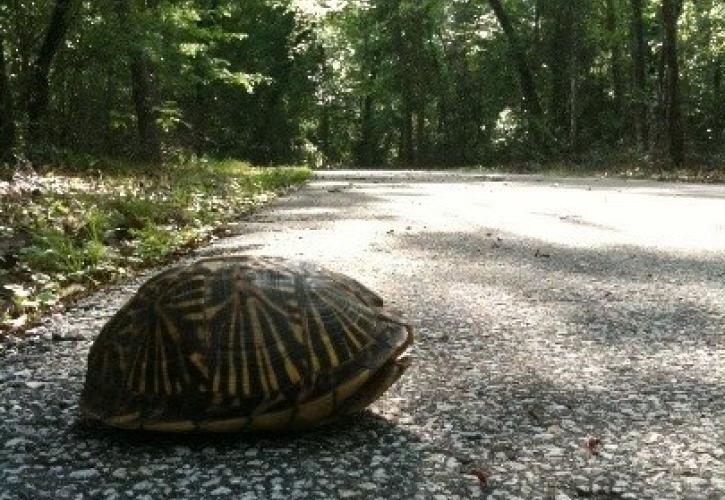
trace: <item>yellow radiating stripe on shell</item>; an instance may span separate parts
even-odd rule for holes
[[[257,311],[257,305],[258,301],[254,298],[250,298],[247,302],[248,309],[250,314],[250,318],[255,335],[255,344],[258,353],[261,348],[264,365],[264,369],[260,371],[262,380],[267,379],[264,383],[265,388],[269,384],[269,389],[265,389],[265,393],[268,393],[268,390],[276,391],[280,390],[276,375],[263,334],[263,329]]]
[[[282,308],[278,306],[275,302],[269,299],[265,294],[258,290],[250,290],[255,299],[259,300],[262,303],[268,308],[274,311],[283,316],[288,317],[289,313]]]
[[[163,322],[166,330],[165,331],[166,335],[171,339],[170,345],[173,345],[176,349],[178,354],[177,365],[177,370],[181,370],[184,379],[187,384],[191,382],[191,378],[187,366],[181,345],[181,335],[176,325],[162,309],[156,307],[156,312]],[[168,369],[168,361],[165,366],[165,376],[170,382],[171,378]],[[168,394],[171,394],[171,389],[169,384]],[[164,351],[164,359],[166,359],[165,349]]]
[[[264,308],[260,308],[270,328],[271,333],[277,346],[278,351],[284,360],[284,367],[289,379],[292,384],[296,384],[301,381],[301,376],[298,369],[291,360],[285,345],[277,330],[269,313]]]
[[[177,311],[188,308],[195,309],[197,310],[203,307],[203,299],[197,298],[193,299],[174,302],[172,305],[173,309]]]
[[[140,416],[140,412],[135,412],[128,414],[115,416],[102,420],[108,425],[123,428],[134,428],[138,426],[136,422]]]
[[[328,300],[327,303],[336,315],[336,317],[345,328],[345,331],[358,349],[364,345],[353,335],[353,330],[360,336],[367,341],[371,341],[371,336],[367,333],[356,323],[350,319],[350,315],[337,306],[332,300]],[[359,312],[357,316],[360,316]]]
[[[264,356],[261,352],[263,341],[261,333],[261,327],[254,307],[250,299],[247,303],[247,307],[249,314],[253,337],[253,342],[255,349],[256,364],[258,369],[260,382],[265,395],[268,396],[270,392],[265,371],[264,360]]]
[[[163,377],[164,389],[165,394],[172,394],[171,380],[170,379],[168,366],[168,362],[164,353],[164,358],[162,362],[162,373]]]
[[[277,379],[276,372],[272,363],[269,351],[265,345],[263,349],[264,358],[266,366],[266,373],[269,378],[269,382],[272,391],[279,391],[279,384]]]
[[[205,362],[204,356],[198,352],[194,352],[188,356],[188,360],[200,371],[205,379],[209,378],[208,368]]]
[[[232,311],[229,328],[228,343],[228,347],[227,352],[229,369],[228,382],[228,394],[231,396],[236,394],[237,388],[237,376],[235,362],[235,352],[234,348],[235,330],[237,323],[237,310]]]
[[[328,394],[310,401],[308,401],[298,406],[298,411],[295,417],[295,422],[299,424],[307,424],[307,425],[318,422],[331,414],[334,409],[334,397],[333,393],[328,393]]]
[[[229,306],[230,301],[225,301],[217,305],[211,306],[207,306],[205,309],[205,315],[208,320],[216,316],[217,314],[228,306]]]
[[[121,374],[125,374],[127,366],[125,357],[125,353],[123,349],[120,345],[114,344],[115,349],[118,357],[118,361],[119,369]]]
[[[138,393],[143,394],[146,390],[146,377],[149,354],[148,340],[147,338],[144,344],[143,349],[144,356],[141,364],[139,384],[138,387]]]
[[[217,365],[212,383],[212,392],[216,393],[220,392],[221,384],[221,361],[220,359],[218,363],[217,361]]]
[[[359,350],[361,345],[354,337],[345,320],[333,309],[332,314],[337,321],[338,325],[342,330],[344,334],[343,339],[343,343],[347,352],[349,356],[344,359],[349,359],[354,351]],[[351,348],[350,341],[354,344],[354,348]]]
[[[273,430],[282,428],[287,426],[292,419],[293,415],[293,408],[271,413],[265,413],[252,417],[252,418],[249,424],[250,429],[262,431],[265,430]]]
[[[161,338],[159,343],[160,357],[160,363],[157,367],[157,370],[161,369],[161,374],[163,382],[164,390],[165,394],[171,394],[171,385],[169,372],[168,367],[168,361],[165,346]]]
[[[361,371],[346,381],[338,385],[335,392],[338,403],[347,399],[358,391],[369,378],[371,373],[370,370],[361,370]]]
[[[201,312],[190,313],[186,313],[182,316],[185,320],[199,322],[204,320],[205,319],[205,315],[204,311],[199,311]]]
[[[332,367],[337,367],[340,363],[337,354],[330,340],[329,335],[325,327],[321,317],[318,312],[317,308],[312,308],[312,313],[315,321],[319,329],[320,337],[325,347],[329,357],[330,361]]]
[[[143,429],[155,432],[192,432],[196,427],[194,423],[190,421],[173,421],[171,422],[159,422],[146,424],[142,424]]]
[[[141,346],[136,351],[135,355],[132,358],[132,363],[127,375],[126,382],[126,386],[128,390],[133,390],[134,380],[134,375],[136,370],[136,366],[140,357]]]
[[[291,323],[290,326],[291,331],[292,329],[293,335],[294,337],[297,342],[302,343],[304,342],[304,330],[301,325],[300,325],[296,323]]]
[[[241,417],[237,418],[203,422],[199,424],[199,430],[207,432],[233,432],[241,430],[248,424],[250,419],[246,417]]]
[[[162,333],[160,327],[156,331],[154,342],[154,371],[153,375],[154,381],[154,393],[159,395],[160,391],[160,361],[161,353]]]

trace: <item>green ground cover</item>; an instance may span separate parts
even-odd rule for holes
[[[129,164],[104,166],[100,169],[19,175],[11,182],[0,183],[0,331],[24,329],[44,312],[62,309],[69,301],[145,267],[166,262],[212,238],[228,223],[250,212],[261,203],[306,181],[310,175],[309,169],[295,167],[255,168],[245,163],[233,161],[212,161],[179,166],[158,167],[150,171],[147,167]]]

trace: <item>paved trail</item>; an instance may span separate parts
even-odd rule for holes
[[[100,325],[135,290],[136,281],[91,298],[29,339],[2,342],[0,350],[0,498],[9,498],[303,498],[660,498],[725,498],[725,187],[586,179],[577,180],[435,174],[334,172],[321,175],[303,190],[242,222],[232,234],[199,253],[248,252],[309,260],[352,275],[387,297],[417,328],[416,363],[398,384],[365,415],[307,434],[279,437],[154,437],[86,430],[73,424],[89,346]],[[47,339],[56,332],[77,340],[58,343]]]

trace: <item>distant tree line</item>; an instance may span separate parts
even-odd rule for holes
[[[235,156],[263,164],[307,160],[316,164],[429,166],[466,165],[498,161],[608,158],[621,154],[674,166],[722,157],[725,140],[725,104],[723,84],[725,65],[725,3],[718,0],[458,0],[350,0],[343,2],[296,0],[9,0],[0,4],[0,156],[6,163],[22,157],[38,162],[71,161],[108,156],[155,162],[190,155]]]

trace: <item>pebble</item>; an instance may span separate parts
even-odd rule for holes
[[[232,490],[229,488],[225,486],[221,486],[211,491],[210,494],[213,496],[226,496],[231,494]]]
[[[110,474],[115,478],[120,479],[125,479],[128,475],[127,469],[125,468],[119,468],[115,470]]]
[[[4,445],[7,448],[11,448],[16,447],[22,445],[24,445],[27,441],[25,438],[21,437],[18,437],[7,440]]]
[[[83,469],[70,472],[69,477],[73,479],[89,479],[94,478],[99,476],[99,473],[96,469],[93,468],[89,469]]]
[[[137,482],[134,487],[134,490],[147,490],[152,488],[153,484],[148,480],[142,480],[144,481]]]

